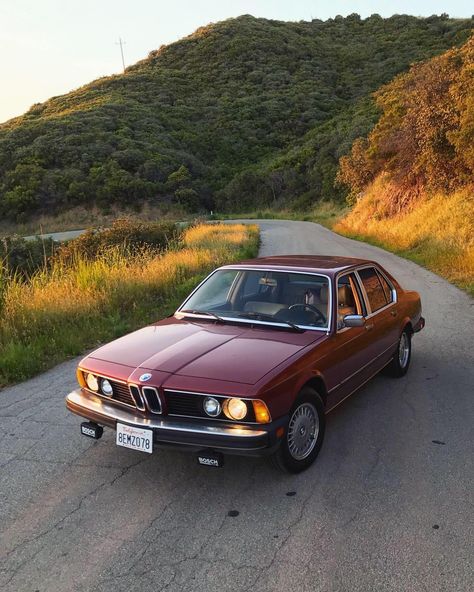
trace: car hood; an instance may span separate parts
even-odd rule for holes
[[[110,364],[117,365],[123,369],[128,368],[130,374],[137,369],[149,370],[189,377],[218,380],[248,384],[255,384],[269,372],[311,344],[323,338],[326,334],[316,331],[307,331],[299,333],[262,326],[236,325],[222,325],[207,321],[195,322],[171,318],[144,328],[114,341],[95,350],[88,358],[104,362],[110,369]]]

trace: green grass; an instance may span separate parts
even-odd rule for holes
[[[192,288],[215,267],[225,263],[253,257],[257,254],[259,241],[257,228],[253,226],[212,224],[193,227],[184,232],[182,244],[159,256],[151,252],[144,251],[134,256],[125,256],[120,249],[113,249],[93,261],[78,258],[71,264],[54,266],[49,270],[41,270],[27,281],[16,278],[1,282],[2,290],[0,302],[0,386],[5,386],[28,378],[66,359],[137,328],[171,314]]]

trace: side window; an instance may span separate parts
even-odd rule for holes
[[[384,293],[388,303],[391,303],[393,300],[393,296],[391,287],[385,278],[382,274],[378,272],[378,275],[384,291]]]
[[[373,267],[360,270],[358,272],[367,295],[372,312],[375,312],[385,306],[390,302],[386,295],[379,275]]]
[[[343,319],[346,315],[357,314],[365,314],[362,305],[362,299],[359,293],[357,281],[354,274],[350,274],[339,277],[337,287],[337,318],[338,328],[343,328]]]

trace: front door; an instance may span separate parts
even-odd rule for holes
[[[350,394],[364,382],[370,378],[373,373],[372,365],[373,357],[374,325],[370,322],[362,327],[345,327],[343,321],[344,316],[351,314],[357,314],[367,317],[368,312],[358,280],[354,272],[340,276],[337,281],[336,296],[337,300],[336,307],[337,320],[336,331],[331,338],[330,351],[328,365],[325,374],[328,390],[328,409],[334,407]]]

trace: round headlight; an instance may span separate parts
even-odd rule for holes
[[[220,414],[221,410],[221,406],[218,400],[212,397],[206,397],[203,403],[203,407],[206,414],[212,417],[216,417]]]
[[[226,401],[224,408],[224,412],[230,419],[239,420],[244,419],[247,414],[248,410],[247,405],[244,401],[238,398],[231,398]]]
[[[113,389],[111,383],[106,379],[102,379],[101,384],[101,390],[104,395],[109,396],[109,397],[113,395]]]
[[[90,373],[89,372],[86,376],[86,383],[89,389],[95,392],[99,391],[99,386],[97,377],[94,375]]]

